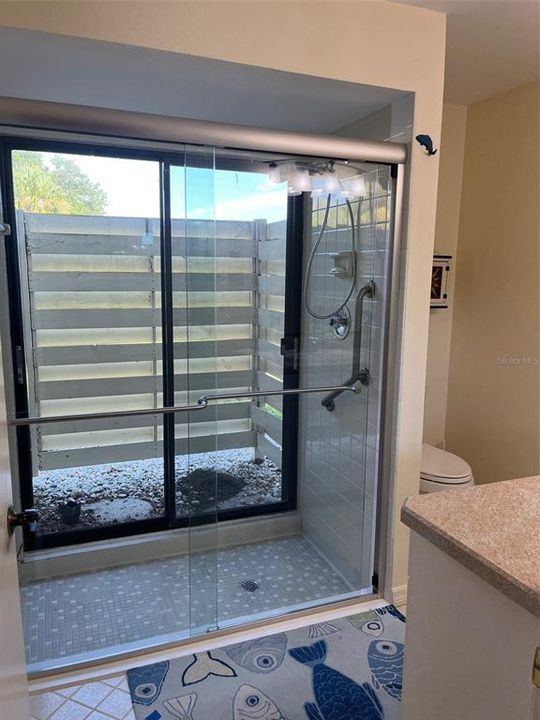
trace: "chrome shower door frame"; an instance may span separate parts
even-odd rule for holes
[[[397,370],[399,365],[400,349],[397,341],[401,311],[400,303],[401,260],[403,245],[403,216],[404,189],[406,166],[402,164],[396,164],[391,167],[392,195],[390,241],[390,262],[387,279],[384,345],[384,363],[382,385],[378,479],[376,524],[374,558],[374,586],[381,597],[391,598],[390,575],[388,565],[391,555],[393,512],[393,496],[394,486],[397,406],[399,391]]]

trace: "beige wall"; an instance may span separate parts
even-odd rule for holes
[[[454,266],[450,274],[449,289],[449,307],[445,309],[431,309],[429,321],[429,338],[426,377],[426,389],[424,419],[424,441],[429,444],[441,447],[445,446],[448,381],[453,312],[453,303],[462,183],[467,107],[462,105],[444,103],[440,155],[439,180],[435,237],[435,252],[451,255],[454,259]]]
[[[0,24],[140,45],[300,73],[415,92],[415,132],[431,134],[437,147],[440,137],[445,48],[445,16],[439,13],[380,0],[357,2],[267,2],[263,0],[215,2],[191,2],[0,2]],[[416,144],[412,147],[410,189],[404,215],[405,228],[411,241],[404,256],[401,283],[400,355],[395,374],[399,384],[394,423],[396,434],[388,555],[389,585],[399,594],[407,583],[408,532],[398,519],[403,498],[418,491],[429,311],[427,302],[434,231],[439,156],[427,157]]]
[[[539,140],[539,85],[530,84],[471,105],[468,110],[451,353],[446,437],[447,448],[469,460],[479,484],[540,473],[539,396],[540,390],[539,333],[540,329]]]

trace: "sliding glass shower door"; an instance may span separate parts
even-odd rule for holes
[[[37,505],[42,518],[36,533],[25,531],[26,551],[139,535],[136,542],[113,547],[119,582],[127,573],[145,598],[150,563],[158,588],[139,613],[146,619],[137,631],[142,638],[195,635],[238,623],[376,591],[376,526],[391,232],[392,179],[390,166],[202,147],[178,147],[173,151],[133,151],[22,141],[7,146],[15,230],[9,253],[17,410],[20,417],[37,417],[39,421],[17,427],[22,505]],[[131,638],[123,622],[109,635],[118,646]]]
[[[275,182],[273,158],[242,154],[224,159],[217,151],[195,149],[187,152],[184,166],[171,166],[171,211],[173,218],[172,256],[186,274],[182,297],[174,295],[175,334],[186,322],[187,354],[187,394],[174,400],[205,405],[175,421],[184,423],[188,449],[187,492],[177,480],[177,509],[188,516],[190,543],[190,631],[195,634],[235,623],[373,592],[378,580],[374,572],[387,279],[390,248],[391,180],[389,167],[368,164],[348,176],[357,180],[336,192],[299,192],[288,170]],[[267,503],[293,512],[298,522],[283,540],[279,530],[258,536],[245,527],[228,525],[240,508],[250,508],[253,519]],[[325,161],[304,160],[317,176]],[[184,379],[175,375],[176,389],[184,388]]]
[[[203,409],[175,416],[176,504],[178,517],[187,519],[189,531],[190,597],[191,630],[195,633],[221,626],[230,590],[248,581],[239,568],[225,567],[223,560],[228,548],[247,542],[241,527],[232,530],[230,523],[240,517],[255,517],[269,509],[289,510],[295,501],[297,398],[263,394],[298,387],[297,371],[291,362],[284,367],[283,357],[297,332],[296,301],[286,310],[287,215],[289,202],[285,185],[269,184],[265,164],[245,154],[225,159],[211,149],[187,149],[184,164],[170,164],[170,190],[173,336],[186,343],[185,361],[174,360],[175,405],[203,403]],[[301,236],[295,250],[292,236],[289,243],[301,262]],[[288,291],[297,294],[300,286],[293,281]],[[288,425],[289,438],[284,442],[283,427]],[[246,607],[232,611],[246,616]],[[287,323],[292,337],[285,338]]]
[[[145,152],[142,157],[31,142],[7,150],[14,219],[13,241],[8,245],[18,415],[59,419],[18,429],[22,505],[38,507],[41,518],[37,533],[25,533],[28,550],[216,521],[218,506],[222,520],[290,507],[294,500],[295,432],[291,433],[285,452],[291,470],[282,474],[282,403],[280,398],[235,398],[212,401],[201,411],[122,417],[103,417],[62,421],[62,417],[195,404],[201,395],[282,388],[281,354],[285,323],[285,242],[287,198],[285,187],[266,186],[260,163],[238,156],[233,160],[216,159],[214,150],[188,149],[169,157]],[[268,258],[258,248],[271,248]]]

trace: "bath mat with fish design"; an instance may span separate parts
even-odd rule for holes
[[[127,674],[136,720],[399,720],[404,652],[404,618],[394,606],[390,605],[359,614],[231,645],[215,650],[129,670]]]

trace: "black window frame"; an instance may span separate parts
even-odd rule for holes
[[[177,151],[127,147],[110,144],[6,136],[0,136],[0,195],[2,199],[4,220],[11,225],[12,235],[4,237],[9,304],[9,321],[10,343],[13,368],[26,367],[20,273],[11,154],[15,150],[91,155],[124,159],[142,159],[158,162],[160,167],[160,252],[162,260],[162,340],[163,366],[173,367],[172,328],[172,283],[166,267],[171,267],[170,166],[175,165],[185,166],[185,151]],[[274,503],[226,509],[195,515],[177,516],[174,468],[174,416],[163,416],[164,438],[163,458],[164,464],[163,490],[164,513],[161,517],[42,534],[30,532],[26,527],[23,532],[24,551],[53,548],[149,533],[293,511],[297,506],[298,420],[299,397],[290,395],[283,398],[282,436],[282,500]],[[301,331],[301,288],[304,222],[304,196],[288,197],[286,240],[286,256],[284,338],[282,343],[283,365],[283,389],[299,388],[299,346]],[[21,506],[26,509],[34,506],[30,426],[17,426],[15,435],[18,466],[18,481]],[[15,370],[13,380],[16,419],[28,417],[28,390],[25,372],[19,379]],[[163,393],[164,405],[174,404],[174,375],[163,372]],[[224,166],[229,168],[230,162],[225,161]]]

